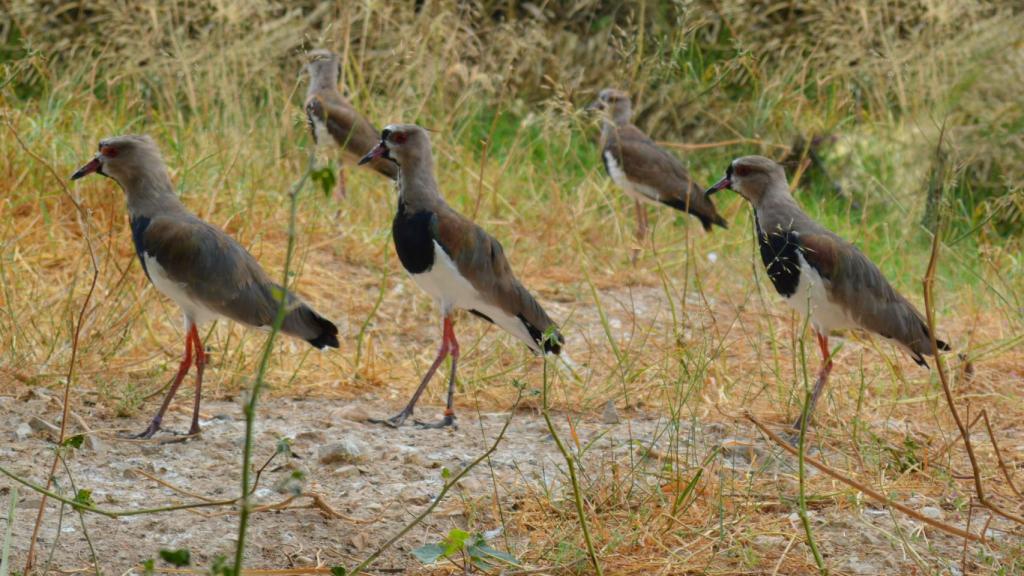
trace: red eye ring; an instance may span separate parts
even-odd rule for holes
[[[394,143],[399,144],[404,144],[407,139],[407,134],[401,132],[397,132],[392,134],[391,139]]]
[[[740,165],[734,167],[734,174],[740,177],[745,177],[749,175],[751,171],[748,166]]]
[[[100,152],[103,156],[111,158],[116,157],[118,153],[117,149],[111,146],[101,147]]]

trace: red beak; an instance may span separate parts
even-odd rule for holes
[[[363,165],[377,158],[381,158],[390,159],[389,150],[385,142],[382,140],[379,144],[359,160],[358,165]]]
[[[731,189],[731,184],[732,184],[730,176],[724,177],[704,192],[705,198],[716,192],[723,189],[727,188]]]
[[[102,163],[98,155],[89,162],[80,168],[71,176],[71,180],[76,180],[92,173],[98,173],[102,174],[101,167],[102,169]]]

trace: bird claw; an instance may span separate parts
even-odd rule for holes
[[[453,430],[457,430],[458,426],[455,420],[455,416],[452,414],[444,415],[444,418],[437,422],[428,423],[417,420],[413,420],[416,427],[423,429],[442,429],[450,426]]]
[[[412,413],[413,412],[403,410],[403,411],[390,418],[384,419],[377,419],[371,418],[367,419],[368,422],[387,426],[391,428],[399,428]]]
[[[156,432],[160,430],[160,423],[157,421],[153,421],[143,432],[136,434],[126,436],[130,439],[149,439],[153,437]]]

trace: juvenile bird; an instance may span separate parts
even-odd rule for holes
[[[436,428],[455,425],[453,401],[457,363],[460,351],[452,323],[454,309],[462,309],[498,326],[520,339],[535,353],[560,353],[563,340],[554,323],[535,299],[513,274],[499,242],[474,223],[451,208],[441,196],[435,179],[430,140],[426,131],[417,125],[388,125],[381,133],[379,144],[364,156],[360,164],[382,159],[398,166],[398,206],[392,229],[396,251],[403,266],[417,284],[437,301],[442,313],[442,344],[433,363],[405,408],[392,418],[376,422],[398,427],[411,415],[420,396],[445,357],[451,355],[452,361],[445,415],[439,423],[418,425]]]
[[[189,212],[176,196],[166,166],[154,141],[149,136],[127,135],[101,140],[96,156],[71,176],[72,181],[94,172],[114,179],[125,192],[132,236],[137,255],[146,275],[153,285],[182,309],[185,323],[185,353],[170,390],[149,426],[138,437],[149,438],[160,429],[163,416],[195,358],[196,378],[193,416],[189,434],[197,434],[203,373],[206,362],[206,354],[197,327],[221,316],[254,328],[269,329],[273,323],[283,296],[286,303],[286,315],[281,329],[284,333],[307,341],[316,348],[338,347],[337,328],[297,297],[272,281],[248,252],[228,235]]]
[[[358,159],[378,142],[378,132],[371,122],[355,109],[338,89],[341,67],[338,56],[329,50],[319,49],[309,53],[306,68],[309,75],[309,83],[305,105],[305,110],[310,131],[315,143],[321,147],[328,147],[332,142],[343,149],[343,157],[351,161]],[[397,179],[398,171],[395,165],[385,160],[377,160],[368,164],[372,169],[392,180]],[[346,193],[343,169],[339,169],[337,196],[344,199]]]
[[[620,188],[635,200],[638,223],[636,234],[638,242],[643,242],[646,236],[648,222],[646,204],[665,205],[690,214],[698,218],[707,232],[714,224],[726,229],[727,223],[717,212],[713,203],[702,194],[703,189],[691,177],[678,158],[660,147],[631,122],[632,111],[630,96],[622,91],[608,88],[601,91],[597,99],[586,108],[602,112],[601,157],[608,174]]]
[[[857,329],[880,335],[904,349],[918,365],[928,367],[924,357],[932,354],[931,337],[924,317],[909,301],[892,287],[877,267],[855,246],[815,222],[803,212],[790,193],[783,167],[772,160],[759,156],[746,156],[734,160],[727,169],[725,177],[706,191],[707,196],[726,187],[733,190],[752,204],[762,262],[775,289],[795,310],[809,319],[815,331],[823,362],[814,386],[807,412],[809,418],[833,367],[828,342],[829,334],[834,330]],[[945,351],[951,349],[945,342],[937,340],[938,348]],[[802,416],[793,425],[797,430],[803,426]]]

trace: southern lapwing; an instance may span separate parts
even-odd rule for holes
[[[924,356],[932,354],[930,334],[924,317],[909,301],[892,287],[879,269],[855,246],[815,222],[803,212],[790,193],[784,169],[780,164],[761,156],[749,156],[736,159],[729,165],[725,177],[706,191],[707,196],[724,188],[732,189],[750,202],[753,207],[761,257],[775,290],[800,314],[808,316],[815,331],[823,361],[806,412],[809,418],[833,367],[828,342],[829,334],[834,330],[857,329],[880,335],[906,350],[917,364],[927,367]],[[937,343],[940,350],[949,350],[949,346],[940,339]],[[802,417],[797,419],[794,428],[801,429]]]
[[[644,242],[648,224],[646,204],[665,205],[690,214],[698,218],[706,231],[714,225],[726,228],[728,224],[717,212],[713,203],[702,194],[703,188],[693,180],[678,158],[660,147],[631,122],[632,109],[629,95],[617,89],[603,89],[597,99],[586,108],[602,113],[601,156],[608,175],[625,192],[635,200],[638,223],[636,234],[638,242]]]
[[[285,333],[307,341],[316,348],[338,347],[337,328],[294,295],[286,292],[270,279],[251,255],[228,235],[189,212],[175,195],[173,185],[156,144],[149,136],[127,135],[101,140],[96,156],[71,176],[74,181],[94,172],[115,179],[125,192],[132,236],[136,252],[145,273],[153,285],[181,307],[185,322],[185,352],[174,381],[159,410],[147,428],[137,437],[150,438],[160,427],[163,416],[195,358],[196,374],[194,408],[189,435],[200,431],[198,422],[203,372],[206,362],[206,354],[197,327],[221,316],[248,326],[267,329],[274,321],[282,294],[286,299],[287,312],[281,330]]]
[[[341,67],[338,56],[329,50],[319,49],[309,53],[306,68],[309,75],[309,83],[305,105],[307,120],[314,142],[320,147],[327,147],[332,142],[342,148],[344,157],[350,160],[357,160],[377,143],[379,133],[372,123],[356,110],[338,89]],[[369,164],[375,171],[393,180],[397,180],[398,170],[394,164],[379,158]],[[345,183],[343,169],[339,169],[337,195],[342,199],[345,195]]]
[[[438,302],[442,316],[442,343],[434,361],[405,408],[392,418],[378,422],[398,427],[412,414],[418,399],[443,360],[449,355],[452,359],[445,416],[439,423],[418,425],[436,428],[455,425],[453,398],[459,349],[452,323],[454,309],[462,309],[498,326],[520,339],[535,353],[560,353],[563,340],[554,323],[534,298],[513,274],[500,243],[475,224],[452,209],[441,196],[435,179],[430,141],[426,131],[417,125],[389,125],[381,133],[379,144],[364,156],[360,164],[382,159],[393,163],[399,168],[397,213],[393,221],[392,232],[398,257],[415,282]]]

